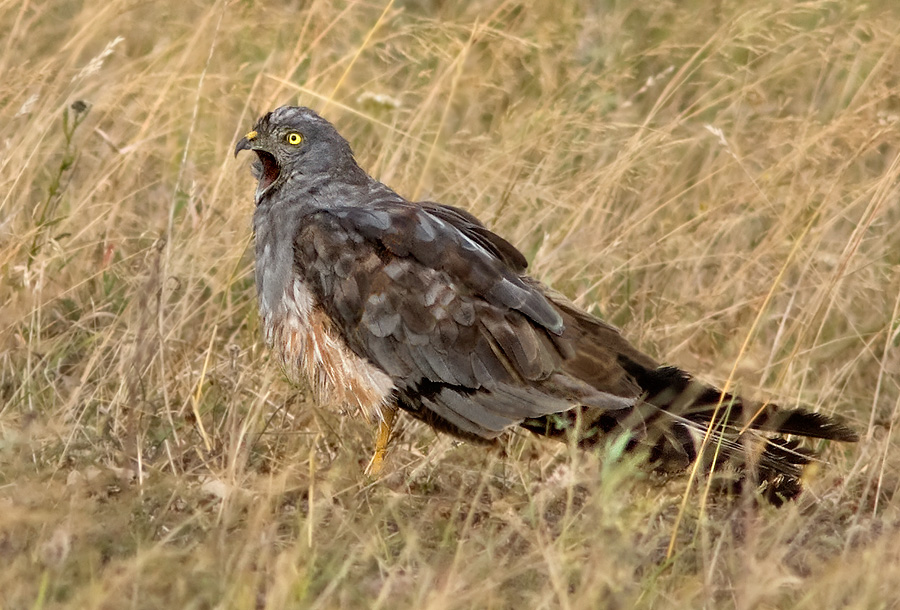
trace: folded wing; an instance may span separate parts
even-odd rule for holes
[[[612,411],[632,406],[641,390],[615,362],[615,356],[598,347],[585,358],[577,355],[572,343],[578,334],[565,328],[564,313],[535,281],[519,274],[526,262],[520,253],[464,212],[435,204],[417,205],[399,201],[313,212],[306,218],[295,242],[295,267],[327,313],[335,320],[351,350],[380,367],[395,381],[403,406],[429,422],[473,438],[491,439],[527,419],[566,411],[581,405]],[[607,377],[615,382],[597,388],[569,372],[570,365],[589,367],[604,359],[616,370]]]

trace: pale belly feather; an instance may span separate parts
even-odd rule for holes
[[[369,421],[383,420],[382,409],[390,406],[394,384],[386,374],[348,348],[330,318],[319,308],[315,307],[311,295],[301,281],[295,279],[291,290],[285,290],[280,313],[262,311],[266,341],[279,355],[288,375],[294,379],[302,377],[308,381],[318,401],[358,408]]]

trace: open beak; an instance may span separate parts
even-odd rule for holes
[[[252,165],[252,175],[259,180],[256,195],[257,206],[266,192],[277,180],[281,173],[281,168],[275,156],[266,149],[266,137],[260,138],[258,132],[255,130],[248,133],[240,140],[236,144],[234,152],[235,156],[243,150],[251,150],[256,153],[257,159]]]
[[[234,153],[236,157],[239,152],[243,150],[253,150],[253,141],[259,134],[255,131],[251,131],[238,141],[235,147]]]

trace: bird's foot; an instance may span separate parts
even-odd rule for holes
[[[377,478],[381,473],[383,468],[389,442],[392,430],[392,426],[395,415],[395,410],[391,408],[382,408],[382,418],[378,429],[374,453],[369,463],[366,468],[365,473],[369,478]]]

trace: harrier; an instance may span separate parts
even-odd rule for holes
[[[380,470],[398,408],[444,432],[472,441],[490,444],[515,427],[589,448],[625,434],[628,449],[644,449],[653,468],[681,469],[695,461],[729,463],[760,487],[767,498],[777,504],[800,493],[800,474],[813,453],[785,435],[855,442],[857,434],[834,419],[807,410],[745,400],[699,382],[678,368],[663,366],[628,343],[616,328],[578,308],[568,299],[526,274],[527,261],[521,252],[463,209],[431,202],[410,202],[366,173],[355,160],[349,144],[330,123],[308,108],[283,106],[263,116],[234,149],[255,151],[254,175],[258,179],[253,220],[259,307],[266,343],[276,351],[290,377],[307,379],[321,402],[351,406],[380,424],[369,472]]]

